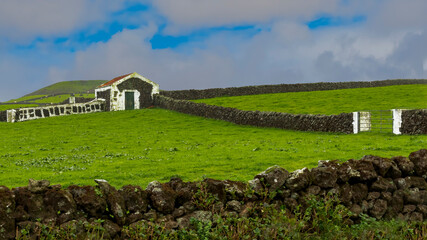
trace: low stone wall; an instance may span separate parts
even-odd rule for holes
[[[0,122],[6,122],[7,120],[7,111],[0,111]]]
[[[92,223],[102,224],[104,239],[120,239],[122,226],[136,227],[153,221],[169,229],[187,229],[192,218],[202,221],[213,221],[213,215],[247,217],[256,218],[254,209],[262,204],[266,206],[284,207],[291,211],[299,206],[305,208],[307,199],[315,197],[321,200],[332,194],[337,196],[341,203],[355,214],[348,222],[357,222],[362,213],[378,219],[399,219],[413,221],[422,221],[427,218],[427,183],[424,177],[427,175],[427,149],[410,153],[409,158],[404,157],[384,158],[367,155],[360,160],[349,160],[341,164],[335,161],[319,161],[318,167],[311,169],[304,168],[290,173],[279,166],[274,166],[259,174],[247,183],[225,180],[206,179],[201,182],[184,182],[178,178],[173,178],[168,183],[152,182],[144,189],[139,186],[127,185],[118,190],[103,180],[95,180],[98,186],[70,186],[64,189],[59,185],[50,186],[49,182],[45,180],[40,181],[30,180],[28,186],[10,189],[0,185],[0,239],[13,239],[23,228],[34,237],[41,232],[42,224],[59,227],[66,230],[73,231],[78,239],[85,239],[85,227]]]
[[[245,111],[233,108],[210,105],[202,103],[196,103],[185,100],[178,100],[160,95],[154,95],[154,105],[158,107],[183,113],[226,121],[242,125],[250,125],[260,127],[272,127],[292,130],[305,131],[338,132],[349,133],[353,132],[353,113],[344,113],[337,115],[332,115],[328,116],[324,115],[297,115],[285,113],[273,112]]]
[[[401,121],[402,121],[400,130],[402,134],[427,134],[427,110],[417,109],[419,110],[403,110],[402,113]]]
[[[53,105],[41,107],[20,108],[18,109],[7,110],[7,122],[17,122],[30,120],[49,117],[56,116],[61,116],[66,115],[87,113],[104,111],[105,101],[101,99],[97,99],[90,102],[84,103],[67,104],[59,105]]]
[[[161,91],[160,94],[172,98],[186,100],[202,99],[229,96],[235,96],[252,95],[273,93],[296,92],[315,91],[332,90],[343,89],[360,88],[377,87],[397,85],[420,84],[427,84],[427,80],[392,80],[349,82],[325,82],[313,83],[291,84],[265,85],[239,87],[221,88],[217,88],[198,90],[193,89],[189,90],[165,91]]]

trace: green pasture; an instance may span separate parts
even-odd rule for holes
[[[0,111],[5,111],[5,110],[21,108],[30,107],[36,107],[39,105],[33,104],[9,104],[1,105],[0,103]]]
[[[298,114],[324,114],[328,115],[335,114],[366,110],[412,109],[427,108],[427,85],[418,84],[414,85],[405,85],[370,88],[348,89],[327,91],[299,92],[253,95],[194,100],[196,102],[201,102],[209,104],[227,107],[231,107],[243,110],[250,110],[282,112]]]
[[[70,96],[70,94],[65,94],[61,95],[58,95],[45,98],[40,99],[33,101],[36,103],[60,103],[69,98]],[[95,98],[95,94],[77,94],[76,97],[93,98]]]
[[[25,101],[31,101],[31,100],[47,96],[48,95],[34,95],[30,96],[26,96],[19,98],[10,100],[5,103],[8,103],[20,102]]]
[[[407,156],[412,152],[427,147],[427,136],[398,136],[391,134],[381,134],[367,133],[355,135],[289,131],[278,129],[241,126],[226,122],[198,117],[160,109],[139,110],[85,114],[49,118],[17,123],[0,123],[0,185],[11,187],[26,185],[29,178],[48,179],[54,184],[70,185],[75,184],[94,184],[93,179],[105,179],[118,187],[128,184],[136,184],[144,187],[152,180],[167,181],[175,175],[186,181],[202,180],[204,177],[247,181],[258,173],[273,165],[279,165],[290,171],[305,167],[314,168],[319,160],[336,159],[340,160],[357,159],[369,154],[387,157],[402,155]]]

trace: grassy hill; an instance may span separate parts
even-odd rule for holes
[[[393,86],[370,88],[348,89],[338,90],[307,92],[297,92],[255,95],[228,97],[224,97],[208,99],[194,100],[196,102],[201,102],[213,105],[237,108],[243,110],[251,110],[284,112],[298,114],[324,114],[328,115],[333,114],[345,113],[364,110],[387,110],[396,108],[401,109],[408,109],[427,108],[427,85],[418,84],[416,85],[409,85]]]
[[[56,83],[43,88],[26,95],[24,96],[45,95],[51,95],[76,93],[80,93],[93,92],[94,89],[101,84],[106,82],[106,80],[79,80],[77,81],[65,81]]]

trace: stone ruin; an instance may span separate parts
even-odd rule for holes
[[[427,219],[427,148],[412,153],[407,157],[384,158],[373,156],[366,156],[359,160],[349,160],[343,163],[336,161],[319,161],[318,167],[311,169],[306,168],[290,172],[278,166],[274,166],[257,175],[247,183],[237,181],[206,179],[200,182],[184,182],[178,178],[173,178],[167,183],[151,182],[145,190],[139,186],[127,185],[118,190],[104,180],[95,180],[98,186],[81,186],[73,185],[63,189],[60,185],[52,185],[46,180],[37,181],[30,179],[28,186],[10,189],[4,186],[0,186],[0,239],[13,239],[17,231],[24,228],[35,234],[42,224],[80,230],[80,234],[84,234],[84,224],[102,219],[106,238],[120,238],[122,226],[133,226],[150,221],[163,224],[170,229],[181,229],[189,227],[191,217],[205,222],[213,219],[214,213],[229,214],[233,216],[248,217],[250,210],[260,203],[273,205],[278,207],[283,206],[291,211],[298,206],[304,206],[307,196],[316,196],[320,199],[332,194],[337,196],[341,203],[356,215],[350,222],[357,222],[359,214],[366,214],[377,219],[399,219],[411,221],[422,221]],[[197,195],[203,193],[215,198],[208,210],[197,203]],[[265,198],[272,193],[273,198]]]

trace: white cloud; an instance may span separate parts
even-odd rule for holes
[[[113,0],[71,0],[2,0],[0,4],[0,29],[3,37],[7,37],[17,41],[24,41],[35,37],[44,36],[59,36],[64,34],[68,34],[76,29],[84,27],[91,23],[105,21],[111,12],[117,10],[121,7],[121,3]]]
[[[182,31],[188,31],[195,28],[229,25],[249,24],[253,23],[268,22],[278,19],[286,19],[309,20],[316,14],[327,12],[332,12],[337,9],[339,0],[266,0],[262,1],[256,0],[217,0],[213,1],[205,0],[153,0],[152,3],[158,10],[162,14],[168,19],[170,24],[167,29],[171,33],[176,33]]]

